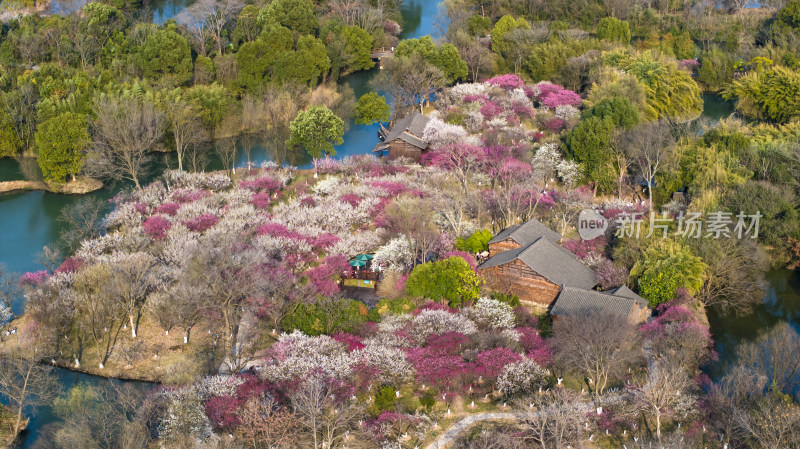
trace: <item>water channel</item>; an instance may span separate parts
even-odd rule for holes
[[[0,194],[0,264],[4,264],[10,271],[21,273],[40,269],[36,259],[43,246],[57,244],[61,227],[56,217],[63,208],[80,200],[84,196],[60,195],[37,191]],[[734,357],[736,346],[742,342],[754,338],[781,320],[788,320],[796,327],[800,326],[800,274],[787,270],[775,270],[766,274],[771,286],[763,304],[756,308],[751,315],[740,317],[709,314],[720,362],[708,370],[713,377],[718,377],[724,371],[724,365]],[[413,38],[437,33],[436,24],[438,9],[437,0],[414,0],[403,3],[404,30],[401,38]],[[367,126],[351,124],[342,144],[336,148],[338,157],[369,153],[377,140],[377,125]],[[31,447],[46,425],[56,419],[51,407],[41,407],[33,417],[24,435],[21,448]],[[162,23],[184,9],[191,0],[152,0],[149,5],[155,23]],[[704,95],[704,115],[714,124],[734,111],[731,103],[712,95]],[[105,379],[57,368],[56,373],[63,389],[67,390],[78,382],[101,383]],[[356,73],[343,79],[359,97],[368,90],[368,81],[380,70],[375,68],[369,71]],[[24,179],[15,160],[0,159],[0,181]],[[265,145],[256,145],[251,154],[251,160],[257,163],[271,159]],[[118,185],[89,194],[104,201],[110,198],[124,186]],[[163,170],[165,164],[176,166],[168,154],[166,162],[161,158],[154,168],[154,173]],[[243,166],[247,160],[241,152],[236,166]],[[19,303],[14,306],[14,313],[23,312],[23,304]],[[296,165],[307,165],[308,161],[299,160]]]

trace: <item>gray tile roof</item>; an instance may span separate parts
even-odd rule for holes
[[[379,151],[385,149],[391,141],[398,139],[398,138],[408,143],[421,149],[425,149],[428,145],[426,141],[422,139],[424,130],[427,124],[430,119],[417,111],[410,115],[398,120],[385,136],[383,142],[377,144],[373,151]]]
[[[623,317],[628,317],[637,301],[627,298],[593,290],[588,290],[569,287],[564,287],[552,307],[551,314],[555,316],[575,316],[605,314],[610,315],[615,315]]]
[[[648,305],[647,301],[627,287],[625,284],[621,286],[610,290],[604,291],[602,293],[609,294],[615,296],[631,299],[642,305],[646,306]]]
[[[500,252],[482,264],[479,268],[487,268],[506,264],[516,259],[520,260],[536,272],[554,284],[565,286],[590,289],[596,285],[596,278],[594,272],[588,267],[578,261],[575,255],[544,237],[540,237],[527,246],[506,251]]]
[[[561,240],[562,236],[541,223],[537,219],[533,218],[522,224],[511,226],[498,233],[489,243],[495,243],[503,241],[510,238],[523,247],[532,243],[542,236],[552,242],[557,243]]]

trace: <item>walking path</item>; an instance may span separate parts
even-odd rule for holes
[[[454,424],[434,441],[428,445],[425,449],[444,449],[457,438],[459,434],[474,424],[483,421],[506,420],[520,420],[541,417],[542,411],[533,411],[531,412],[486,412],[468,416]],[[615,403],[622,399],[622,395],[618,394],[610,394],[603,398],[601,405]],[[590,402],[579,405],[575,412],[586,413],[595,408],[596,404]]]
[[[537,417],[539,412],[524,413],[520,412],[513,413],[509,412],[486,412],[469,416],[457,422],[441,435],[433,442],[426,447],[426,449],[443,449],[449,444],[463,431],[475,423],[482,421],[521,419],[528,417]]]

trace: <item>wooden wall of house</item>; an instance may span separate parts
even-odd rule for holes
[[[406,157],[416,162],[420,161],[422,153],[421,149],[398,138],[388,144],[388,157],[391,161],[402,157]]]
[[[560,291],[561,287],[548,281],[518,259],[507,264],[481,269],[480,273],[486,281],[486,285],[493,290],[516,295],[524,305],[533,308],[549,307],[554,302]]]
[[[512,239],[508,238],[502,241],[490,244],[489,245],[489,257],[492,257],[496,254],[508,250],[519,248],[522,246],[518,244]]]

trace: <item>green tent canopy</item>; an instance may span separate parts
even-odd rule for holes
[[[355,257],[356,260],[365,261],[373,259],[373,256],[369,254],[361,254]]]
[[[367,264],[366,263],[366,262],[362,260],[354,259],[349,262],[350,265],[354,267],[361,267]]]

